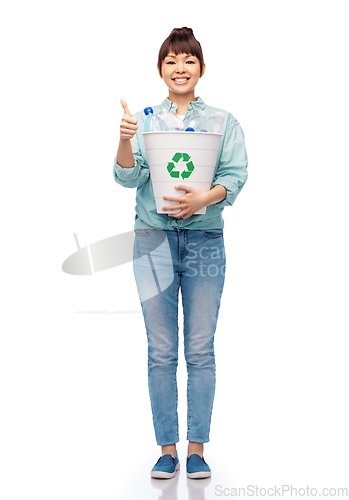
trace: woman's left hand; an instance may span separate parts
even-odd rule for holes
[[[162,199],[171,201],[180,202],[180,204],[176,205],[172,205],[167,207],[163,207],[163,211],[182,209],[181,212],[174,214],[166,214],[173,217],[186,219],[202,208],[207,206],[207,192],[202,191],[198,189],[185,185],[176,185],[175,189],[186,191],[186,194],[179,196],[163,196]]]

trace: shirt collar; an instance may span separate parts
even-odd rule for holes
[[[193,109],[199,109],[203,110],[206,106],[203,100],[202,100],[200,96],[196,97],[196,101],[190,101],[188,110]],[[160,106],[170,111],[175,111],[177,108],[177,104],[169,100],[169,98],[166,98],[161,104]]]

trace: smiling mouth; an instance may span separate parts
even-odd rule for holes
[[[178,84],[182,84],[186,83],[189,79],[189,77],[183,77],[179,78],[174,78],[173,81]]]

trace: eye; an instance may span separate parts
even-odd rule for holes
[[[165,63],[167,64],[175,64],[174,61],[169,61],[167,62]]]
[[[191,60],[188,60],[187,63],[191,64],[195,64],[195,61]]]

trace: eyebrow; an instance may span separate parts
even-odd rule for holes
[[[177,57],[176,55],[172,54],[171,55],[167,55],[166,57],[170,57],[173,58]],[[194,57],[196,56],[189,54],[191,55],[187,55],[185,56],[186,58],[190,57]]]

